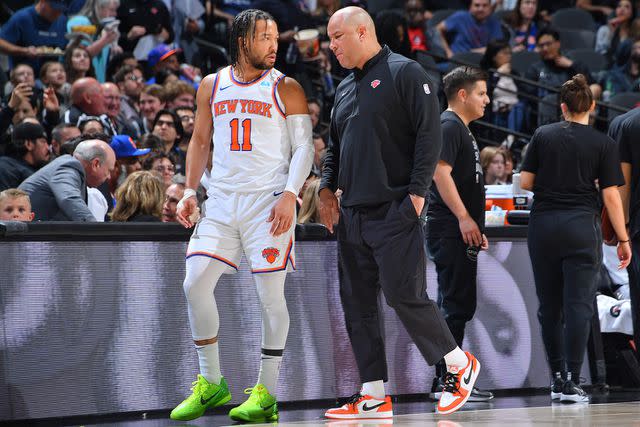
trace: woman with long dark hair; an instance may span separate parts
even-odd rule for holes
[[[78,41],[71,43],[66,49],[64,57],[64,66],[67,77],[67,81],[71,84],[77,80],[84,77],[95,77],[95,72],[91,61],[91,57],[86,47]]]
[[[617,187],[624,184],[617,148],[615,141],[589,126],[589,114],[596,105],[585,77],[580,73],[562,85],[560,92],[561,108],[565,121],[539,127],[531,140],[521,171],[521,187],[534,192],[534,200],[528,230],[528,244],[539,303],[538,316],[552,377],[551,398],[567,402],[588,402],[589,398],[579,385],[580,374],[589,333],[597,287],[597,277],[602,264],[601,196],[618,240],[617,252],[620,270],[630,263],[631,252],[620,195]]]
[[[621,0],[617,2],[615,10],[615,16],[608,20],[607,24],[600,27],[597,32],[595,50],[600,53],[605,54],[607,58],[609,67],[614,66],[620,66],[626,63],[631,53],[632,35],[632,24],[636,16],[636,10],[630,0]]]
[[[536,37],[539,28],[538,0],[518,0],[515,7],[511,13],[505,16],[504,20],[510,33],[510,42],[514,51],[528,50],[533,51],[536,46]]]

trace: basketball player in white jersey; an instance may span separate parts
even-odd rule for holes
[[[304,92],[299,84],[273,68],[278,44],[277,24],[268,13],[258,10],[246,10],[235,17],[230,36],[231,65],[203,79],[198,91],[194,132],[189,145],[186,162],[186,191],[177,208],[177,218],[185,227],[192,227],[197,213],[195,191],[205,170],[213,134],[213,166],[208,185],[205,217],[198,221],[188,246],[184,286],[191,329],[199,359],[200,373],[189,397],[172,411],[171,419],[190,420],[201,416],[206,409],[227,403],[231,398],[225,379],[221,375],[218,348],[219,317],[213,292],[220,275],[237,270],[243,251],[251,268],[262,307],[262,345],[260,371],[256,385],[251,388],[248,400],[230,411],[229,416],[236,421],[263,422],[278,420],[278,414],[275,396],[279,369],[289,326],[289,316],[284,296],[286,270],[294,268],[294,240],[296,196],[308,175],[313,161],[312,127]]]

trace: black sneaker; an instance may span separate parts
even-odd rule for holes
[[[560,398],[560,402],[575,402],[580,403],[589,402],[589,397],[585,391],[578,385],[571,380],[567,380],[564,384],[562,388],[562,392]]]
[[[475,387],[472,390],[471,394],[469,397],[468,402],[483,402],[488,401],[494,398],[494,396],[492,392],[486,390],[482,390]]]
[[[555,373],[553,379],[552,378],[551,388],[551,399],[553,400],[557,400],[561,398],[562,391],[564,383],[564,381],[562,378],[560,373]]]
[[[470,402],[481,402],[488,401],[494,398],[493,392],[477,389],[479,388],[474,387],[468,400]],[[437,402],[441,397],[444,385],[444,380],[441,378],[434,378],[432,385],[431,391],[429,394],[429,398]]]

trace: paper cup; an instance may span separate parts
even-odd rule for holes
[[[297,32],[294,36],[300,53],[303,60],[313,60],[318,56],[320,47],[319,38],[319,31],[316,29],[305,29]]]

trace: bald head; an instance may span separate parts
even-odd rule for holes
[[[115,154],[112,148],[104,141],[94,139],[80,142],[74,150],[73,156],[81,162],[85,171],[87,185],[90,187],[96,187],[102,184],[109,176],[115,165]]]
[[[362,8],[351,6],[339,10],[330,18],[327,28],[327,32],[330,39],[330,47],[340,64],[345,68],[350,69],[357,68],[361,69],[367,61],[377,54],[381,48],[376,36],[374,23],[370,15]]]
[[[83,113],[91,115],[100,115],[106,113],[106,107],[101,85],[95,78],[87,77],[76,80],[72,85],[70,95],[72,103],[80,109]]]
[[[354,6],[350,6],[341,9],[336,12],[332,16],[330,21],[334,19],[341,19],[347,25],[353,26],[355,28],[362,25],[366,26],[369,30],[373,31],[375,37],[375,27],[374,22],[370,15],[363,9],[359,7]]]

